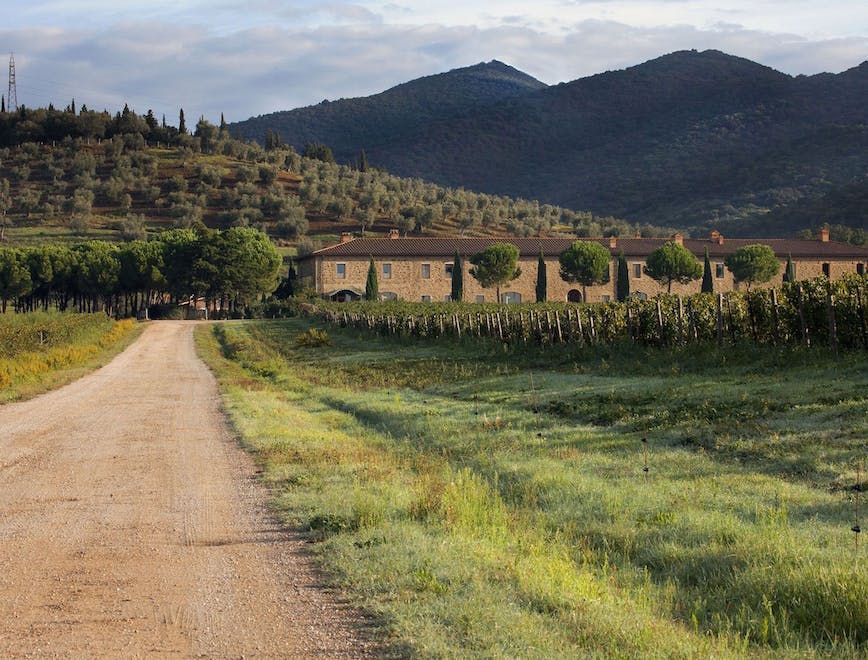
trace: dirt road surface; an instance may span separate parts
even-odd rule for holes
[[[265,492],[254,480],[255,466],[235,444],[220,411],[215,379],[194,352],[191,323],[157,322],[150,324],[139,340],[106,367],[68,386],[27,402],[0,406],[0,657],[356,657],[373,653],[364,619],[324,588],[297,535],[274,524],[264,509]]]

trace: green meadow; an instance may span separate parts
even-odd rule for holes
[[[23,314],[0,314],[0,403],[31,397],[70,382],[106,363],[130,344],[143,330],[134,319],[114,320],[102,313],[90,314],[63,313],[52,311]]]
[[[710,345],[670,351],[624,346],[506,350],[486,341],[390,339],[296,320],[228,323],[197,328],[198,350],[218,375],[226,408],[242,442],[258,457],[280,518],[304,530],[328,577],[380,623],[396,654],[442,657],[865,657],[868,653],[868,552],[851,528],[856,524],[857,472],[868,469],[868,364],[867,355],[736,347],[720,352]]]

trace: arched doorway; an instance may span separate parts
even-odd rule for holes
[[[570,289],[567,295],[567,301],[571,303],[578,303],[582,302],[582,295],[580,291],[576,289]]]
[[[334,302],[349,302],[356,301],[361,299],[361,295],[357,292],[350,289],[342,289],[329,294],[328,295],[329,299]]]

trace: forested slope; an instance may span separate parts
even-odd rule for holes
[[[397,107],[384,114],[376,139],[352,130],[353,105],[370,105],[376,97],[342,102],[341,118],[322,105],[258,118],[254,125],[244,121],[235,126],[252,138],[262,139],[262,131],[273,126],[289,144],[302,145],[311,140],[323,140],[346,159],[364,149],[369,161],[399,174],[487,192],[539,199],[545,202],[640,221],[677,226],[703,233],[712,228],[734,235],[758,234],[768,227],[766,214],[790,208],[816,208],[811,214],[795,213],[788,219],[775,215],[775,232],[785,235],[832,220],[864,228],[868,214],[865,207],[829,208],[823,203],[864,188],[868,157],[868,62],[841,74],[792,77],[747,60],[714,51],[673,53],[634,67],[500,98],[481,97],[449,117],[426,117],[412,133],[400,130]],[[407,103],[405,119],[417,111]]]

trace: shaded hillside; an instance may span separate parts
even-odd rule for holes
[[[677,226],[703,233],[712,227],[734,235],[759,228],[766,213],[797,205],[807,208],[861,179],[868,170],[868,62],[841,74],[791,77],[755,63],[714,51],[683,51],[632,67],[477,105],[455,116],[415,123],[412,130],[389,131],[395,108],[382,118],[381,140],[375,144],[360,140],[349,126],[327,121],[312,108],[282,114],[281,136],[291,144],[324,139],[340,154],[352,154],[364,147],[369,161],[401,175],[420,177],[446,185],[519,196],[639,221]],[[777,226],[780,233],[792,234],[809,224],[801,214]],[[258,125],[260,132],[270,125],[262,116]],[[304,111],[304,122],[293,123],[291,119]]]
[[[415,80],[370,97],[322,102],[315,106],[260,116],[232,125],[233,134],[240,133],[243,138],[262,142],[269,130],[279,134],[282,140],[299,148],[309,142],[329,144],[339,162],[353,162],[362,150],[378,150],[412,138],[417,132],[420,125],[454,121],[472,111],[511,97],[520,96],[544,88],[545,84],[501,62],[493,61]]]
[[[669,235],[675,230],[633,225],[617,219],[524,200],[441,187],[418,179],[395,177],[380,169],[363,170],[302,156],[285,144],[267,148],[233,139],[227,130],[200,119],[192,135],[169,126],[156,128],[127,108],[118,115],[49,108],[0,113],[0,146],[0,173],[0,239],[22,244],[93,237],[130,240],[171,227],[187,228],[201,222],[210,227],[254,226],[276,238],[294,243],[306,235],[316,235],[325,241],[335,241],[342,232],[386,231],[395,227],[405,234],[438,233],[491,236],[600,235]]]

